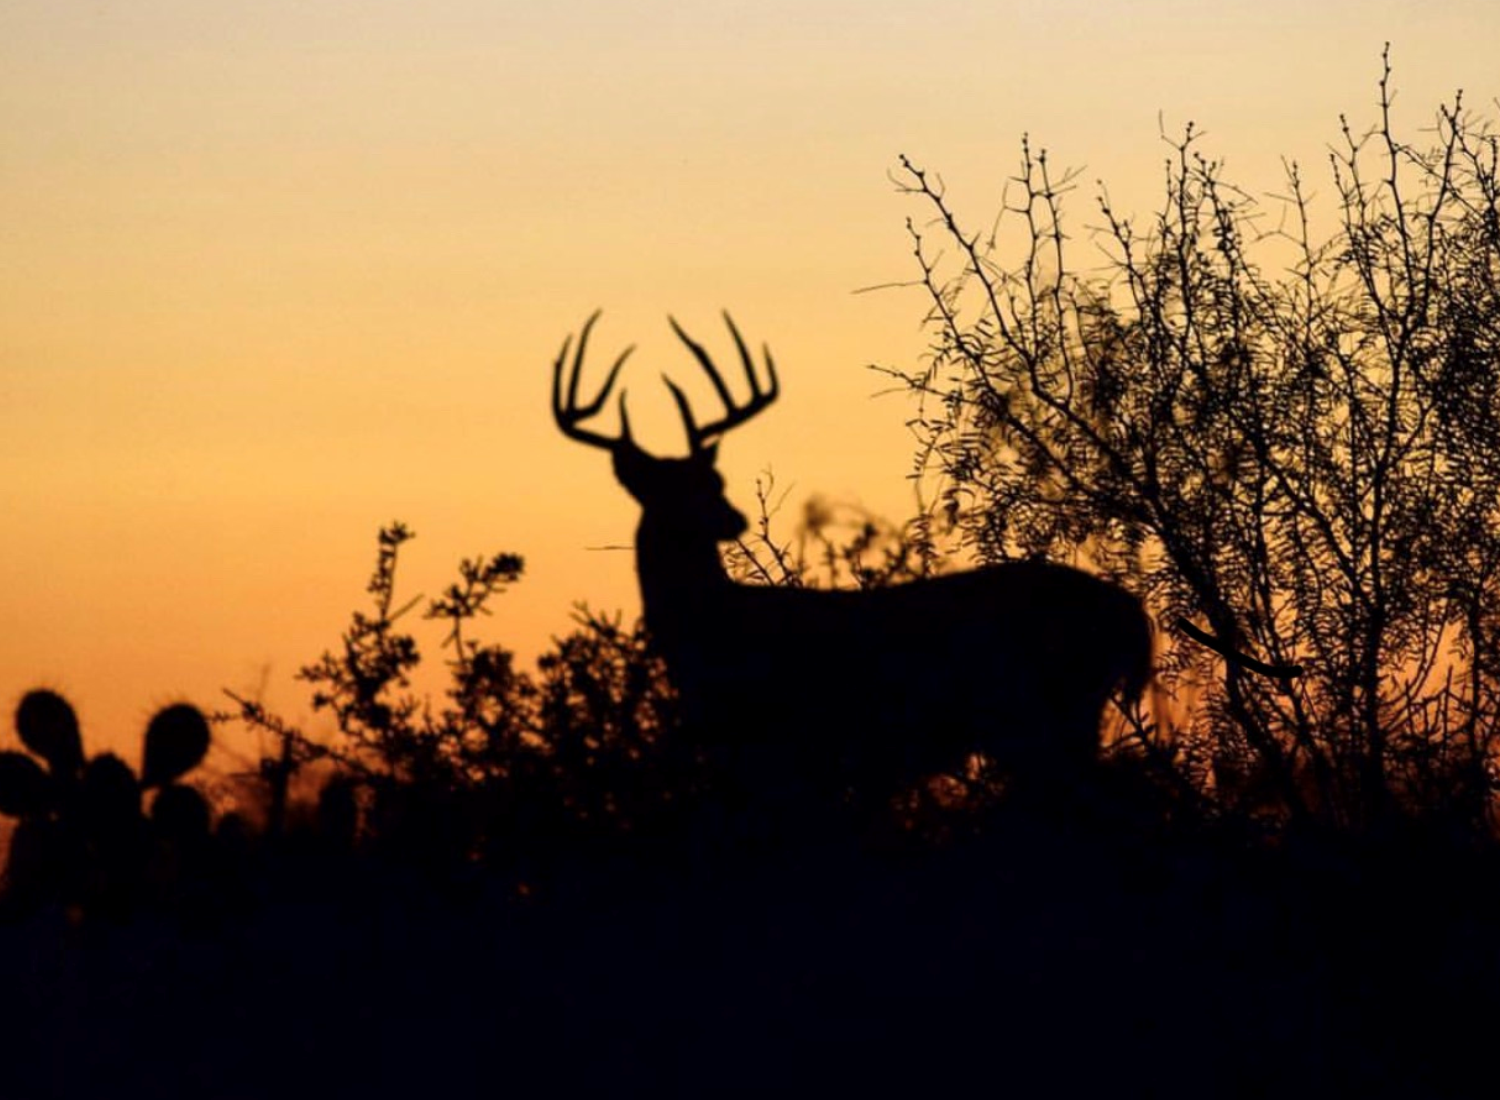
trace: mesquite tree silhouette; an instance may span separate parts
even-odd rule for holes
[[[1144,596],[1160,624],[1196,620],[1227,646],[1306,671],[1296,680],[1266,678],[1184,636],[1161,631],[1158,676],[1177,704],[1169,721],[1133,723],[1123,742],[1164,760],[1222,808],[1364,830],[1407,814],[1435,815],[1467,829],[1487,828],[1493,812],[1495,731],[1500,695],[1500,194],[1495,131],[1454,100],[1416,143],[1396,135],[1387,50],[1379,83],[1378,121],[1365,133],[1344,122],[1328,163],[1338,220],[1324,236],[1303,167],[1288,163],[1279,220],[1225,178],[1192,126],[1170,144],[1164,205],[1145,223],[1117,213],[1102,190],[1085,260],[1063,221],[1063,200],[1075,182],[1023,139],[1020,171],[988,236],[962,228],[938,178],[903,157],[897,183],[936,218],[908,222],[934,341],[923,369],[889,369],[918,395],[919,472],[936,478],[926,533],[955,532],[982,562],[1035,554],[1067,560],[1080,556]],[[935,254],[934,233],[958,259],[955,272]]]

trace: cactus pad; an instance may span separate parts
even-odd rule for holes
[[[84,757],[78,722],[72,707],[61,695],[48,690],[40,689],[28,692],[20,702],[15,715],[15,724],[21,740],[25,746],[47,761],[56,776],[75,775],[82,767]]]
[[[153,717],[146,730],[142,774],[142,787],[156,787],[171,782],[201,762],[209,747],[210,731],[206,720],[198,709],[188,704],[178,704],[162,709]]]
[[[23,753],[12,751],[0,752],[0,814],[16,817],[27,817],[44,811],[51,800],[52,784],[46,772],[30,757]]]

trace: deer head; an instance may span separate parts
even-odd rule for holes
[[[600,313],[596,310],[582,328],[571,364],[567,364],[573,338],[567,338],[553,367],[553,413],[559,427],[569,438],[610,451],[615,477],[662,531],[684,539],[722,541],[735,539],[747,529],[747,519],[724,497],[724,481],[715,468],[718,438],[763,410],[779,396],[779,384],[768,347],[764,349],[769,385],[762,390],[750,352],[728,312],[723,314],[739,353],[752,392],[748,402],[738,405],[707,352],[669,316],[669,324],[704,370],[726,410],[725,415],[703,426],[696,423],[685,393],[669,378],[663,377],[678,406],[688,436],[689,452],[685,458],[660,458],[643,451],[632,439],[624,391],[619,394],[620,435],[612,438],[579,425],[600,412],[634,346],[627,347],[615,361],[601,389],[590,403],[579,405],[578,392],[587,342]]]

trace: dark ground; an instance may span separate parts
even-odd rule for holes
[[[0,925],[5,1052],[0,1096],[502,1096],[507,1095],[1492,1096],[1497,1086],[1493,1053],[1500,971],[1494,859],[1427,846],[1299,842],[1261,851],[1223,839],[1102,826],[1074,829],[1017,814],[999,820],[982,839],[903,857],[856,852],[843,845],[791,852],[753,864],[647,871],[632,861],[574,869],[522,900],[502,877],[476,872],[436,876],[369,864],[290,862],[256,874],[236,905],[188,920],[155,912],[75,923],[55,907]]]

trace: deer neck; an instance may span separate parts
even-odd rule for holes
[[[643,515],[636,537],[637,568],[646,623],[656,641],[669,649],[691,643],[694,637],[693,622],[701,618],[705,603],[732,584],[725,572],[716,542],[700,533],[685,533],[680,526],[662,523],[649,514]]]

